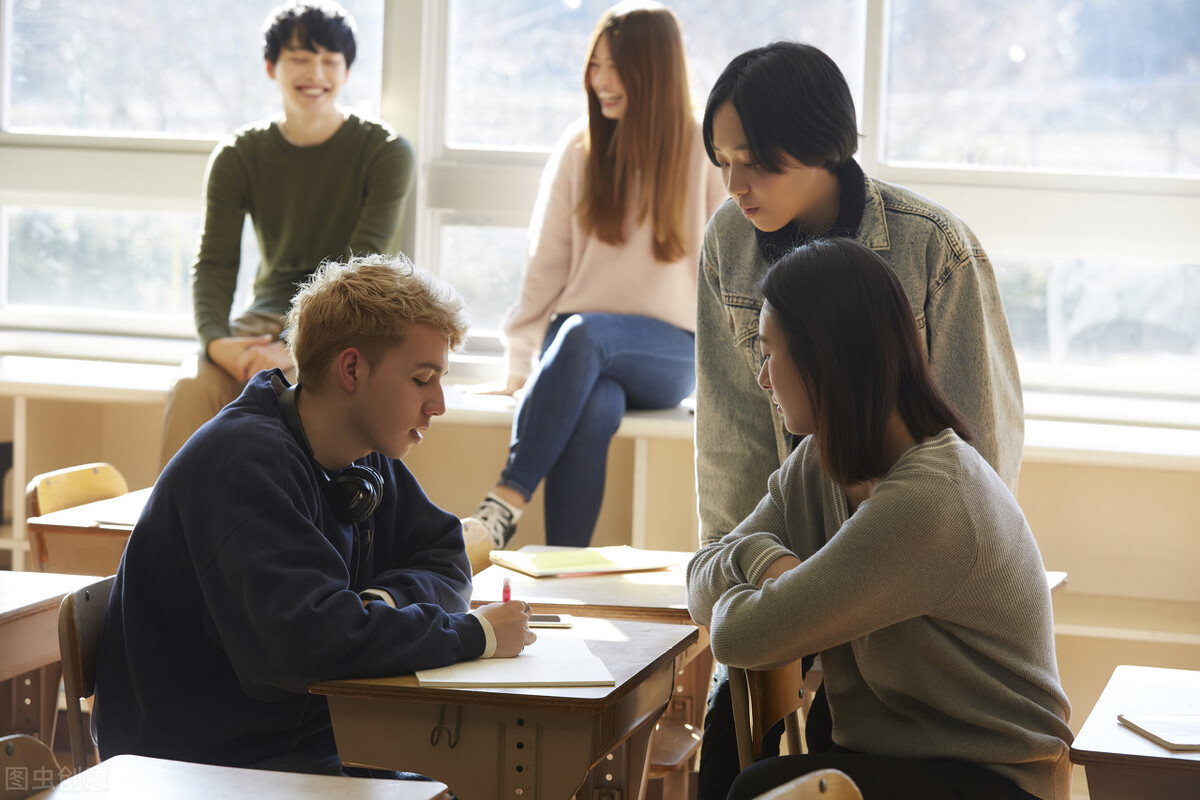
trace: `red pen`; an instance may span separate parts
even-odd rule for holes
[[[503,581],[502,592],[502,601],[507,602],[511,600],[511,581],[509,577],[505,577]]]

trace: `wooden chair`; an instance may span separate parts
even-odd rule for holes
[[[73,767],[77,774],[87,768],[90,754],[98,759],[93,741],[84,721],[81,702],[94,694],[96,659],[114,577],[108,577],[64,597],[59,610],[59,640],[67,702],[67,718]]]
[[[699,748],[701,741],[701,731],[682,719],[663,717],[656,725],[650,741],[649,763],[647,779],[662,781],[660,796],[664,798],[687,798],[690,778],[690,762]]]
[[[0,737],[0,800],[20,800],[57,785],[61,778],[60,768],[49,746],[35,737],[23,734]]]
[[[713,660],[711,649],[705,644],[689,663],[677,666],[673,696],[667,711],[658,722],[650,740],[648,780],[660,780],[660,796],[665,799],[687,797],[695,758],[700,748],[702,735],[702,711],[712,678]]]
[[[758,796],[757,800],[862,800],[863,796],[852,779],[844,773],[835,769],[825,769],[802,776]]]
[[[818,670],[810,670],[807,680],[802,677],[801,662],[796,661],[771,670],[749,670],[733,667],[728,667],[731,698],[741,768],[744,769],[762,757],[762,736],[782,718],[785,723],[785,739],[789,753],[798,754],[807,752],[803,737],[803,720],[822,676]]]
[[[128,492],[127,481],[112,464],[98,462],[52,471],[35,476],[28,484],[26,490],[26,516],[34,517],[83,504],[118,496]],[[32,562],[36,571],[91,575],[107,575],[115,573],[127,536],[92,534],[45,533],[30,531]]]

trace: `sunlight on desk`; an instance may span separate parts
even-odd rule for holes
[[[651,571],[625,574],[623,578],[624,582],[642,585],[675,586],[682,582],[684,573],[682,569],[666,569]]]
[[[581,626],[587,625],[587,639],[612,642],[628,642],[630,638],[611,621],[597,618],[579,618],[575,624]],[[575,629],[537,629],[538,637],[578,638],[578,634]]]

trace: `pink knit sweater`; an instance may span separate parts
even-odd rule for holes
[[[683,258],[670,263],[655,261],[652,250],[652,230],[649,218],[635,228],[634,217],[639,204],[636,197],[629,204],[625,243],[612,246],[582,232],[573,210],[578,206],[584,177],[585,157],[583,146],[586,118],[568,127],[546,166],[530,226],[530,250],[519,299],[506,316],[504,327],[510,375],[528,377],[552,316],[557,313],[601,312],[648,316],[694,332],[698,257],[707,219],[727,196],[718,169],[707,159],[699,124],[695,125],[691,150],[692,178],[688,187],[689,199],[685,216],[688,251]]]

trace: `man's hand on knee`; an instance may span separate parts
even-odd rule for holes
[[[239,358],[238,363],[244,370],[243,380],[247,380],[254,375],[265,369],[279,368],[286,373],[290,374],[294,366],[293,362],[284,343],[267,335],[265,343],[260,336],[257,341],[245,350]]]
[[[243,381],[249,379],[238,362],[246,350],[256,344],[266,344],[274,338],[269,335],[259,336],[235,336],[212,339],[207,346],[206,354],[210,361],[220,367],[233,378]]]

